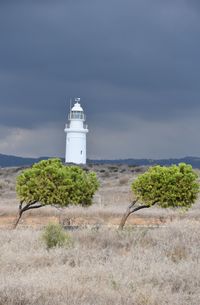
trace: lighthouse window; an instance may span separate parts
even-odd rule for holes
[[[83,119],[83,113],[80,111],[72,111],[71,116],[72,119]]]
[[[82,149],[81,151],[81,156],[82,154]]]

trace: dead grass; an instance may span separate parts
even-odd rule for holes
[[[165,227],[151,229],[145,228],[132,228],[127,225],[124,232],[97,226],[92,229],[78,230],[70,233],[74,242],[72,247],[68,249],[63,248],[47,251],[40,238],[41,232],[34,229],[0,230],[0,305],[118,305],[200,305],[200,258],[199,237],[200,225],[199,221],[200,213],[200,200],[187,213],[175,210],[154,208],[136,214],[147,218],[154,217],[161,219],[167,217],[183,219],[171,223]],[[132,197],[129,186],[136,175],[145,169],[124,166],[116,167],[97,166],[95,169],[101,182],[101,186],[94,199],[94,204],[90,208],[70,207],[61,211],[48,207],[30,212],[27,216],[62,216],[63,223],[83,217],[86,221],[93,218],[95,224],[103,224],[108,217],[121,217]],[[18,203],[14,189],[16,176],[20,169],[0,169],[0,216],[11,215],[16,215]]]
[[[130,229],[120,232],[113,230],[80,230],[70,233],[74,241],[73,247],[68,249],[64,248],[47,251],[42,243],[40,238],[41,232],[30,230],[0,231],[0,305],[7,305],[65,305],[103,305],[134,305],[174,305],[200,305],[200,299],[200,260],[199,237],[200,223],[195,221],[181,221],[172,223],[168,227],[155,229]]]

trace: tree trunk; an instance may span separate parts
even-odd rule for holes
[[[135,208],[133,208],[133,207],[137,201],[137,199],[131,203],[127,209],[125,213],[122,217],[119,227],[120,231],[121,230],[123,229],[127,219],[129,216],[131,214],[135,212],[145,208],[149,208],[151,206],[149,205],[141,205]],[[156,202],[153,204],[154,205]]]
[[[19,214],[19,215],[13,226],[13,229],[17,229],[16,228],[22,216],[22,213],[24,212],[20,211]]]
[[[120,230],[122,230],[125,224],[127,219],[132,212],[131,209],[136,203],[138,199],[135,199],[128,207],[125,213],[122,217],[119,227]]]
[[[125,224],[127,219],[131,213],[130,210],[130,208],[128,208],[124,215],[122,217],[119,227],[120,230],[123,230]]]
[[[20,202],[19,207],[19,215],[13,226],[13,228],[14,230],[17,226],[21,218],[23,213],[28,210],[32,209],[36,209],[41,207],[44,205],[39,204],[35,206],[34,205],[36,202],[37,204],[37,201],[33,201],[35,202],[29,203],[23,207],[22,204],[23,206],[23,202]]]

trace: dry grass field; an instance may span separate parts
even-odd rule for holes
[[[176,305],[200,305],[200,249],[199,244],[200,220],[200,205],[199,201],[187,212],[160,209],[155,207],[142,211],[131,217],[124,231],[120,232],[116,228],[122,215],[131,199],[130,185],[132,180],[146,169],[124,166],[96,166],[91,169],[96,171],[101,184],[100,188],[94,199],[94,205],[88,208],[67,208],[61,211],[47,207],[29,213],[25,216],[17,229],[13,230],[9,228],[17,212],[17,201],[15,191],[15,178],[21,169],[15,168],[0,169],[0,305]],[[68,231],[74,243],[70,247],[56,248],[47,251],[41,239],[42,229],[49,220],[59,221],[65,225],[77,225],[76,230]],[[148,227],[148,224],[156,223],[156,219],[160,221],[161,226]],[[134,222],[142,226],[133,226]],[[138,218],[138,223],[133,221]]]
[[[172,222],[168,226],[159,228],[134,228],[121,232],[112,229],[88,230],[78,230],[70,233],[74,243],[70,248],[57,248],[47,251],[42,243],[40,231],[31,229],[0,230],[0,305],[7,305],[142,305],[200,305],[200,259],[199,236],[200,226],[199,222],[182,220],[177,222]]]

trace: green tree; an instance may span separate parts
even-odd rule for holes
[[[74,205],[90,206],[92,203],[92,199],[94,194],[98,188],[99,184],[95,173],[93,172],[86,173],[83,169],[77,166],[64,166],[60,159],[49,159],[47,160],[43,160],[33,165],[32,167],[21,172],[16,181],[16,189],[17,195],[20,201],[18,218],[15,224],[16,227],[23,213],[31,209],[37,209],[49,205],[63,207],[65,207],[71,204]]]
[[[122,218],[119,228],[123,228],[128,217],[133,213],[137,211],[145,208],[149,208],[156,204],[163,208],[173,207],[171,208],[184,208],[188,209],[195,201],[197,197],[199,190],[199,184],[197,180],[198,176],[193,170],[191,165],[188,165],[184,163],[180,163],[179,165],[173,165],[168,167],[162,166],[155,166],[148,169],[148,171],[138,177],[132,184],[132,190],[135,196],[135,200],[130,204]]]

